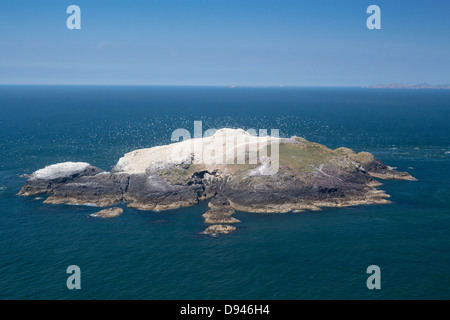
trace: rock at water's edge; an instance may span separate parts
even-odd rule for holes
[[[96,213],[89,215],[92,217],[109,218],[113,218],[118,216],[122,214],[123,213],[123,209],[118,207],[113,207],[115,208],[110,208],[104,209]]]
[[[223,234],[228,234],[237,229],[235,228],[237,227],[226,225],[211,225],[203,232],[206,234],[212,235]]]

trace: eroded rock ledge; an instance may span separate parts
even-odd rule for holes
[[[236,228],[229,225],[241,222],[232,216],[236,210],[251,212],[283,212],[309,210],[318,210],[322,207],[338,207],[363,204],[389,204],[389,196],[384,191],[377,189],[381,184],[373,178],[387,179],[416,180],[409,173],[397,171],[386,165],[367,152],[356,153],[350,149],[342,147],[334,150],[298,137],[286,139],[269,137],[263,142],[276,140],[279,144],[279,171],[272,175],[261,174],[265,170],[264,157],[259,157],[260,163],[252,164],[226,164],[229,157],[249,156],[249,146],[255,146],[259,152],[265,147],[260,138],[251,136],[241,129],[221,129],[211,137],[189,140],[168,145],[132,151],[121,158],[111,172],[106,172],[85,162],[68,162],[51,165],[32,173],[18,194],[26,196],[41,194],[49,195],[43,203],[91,205],[105,207],[124,202],[134,208],[157,211],[189,206],[210,198],[208,211],[202,215],[210,226],[207,233],[230,232]],[[211,163],[207,158],[199,159],[195,152],[185,153],[180,157],[173,157],[175,149],[190,144],[194,146],[200,144],[204,149],[225,145],[223,137],[245,141],[247,149],[235,148],[232,153],[224,153],[224,160],[222,164]]]

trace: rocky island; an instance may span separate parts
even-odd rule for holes
[[[53,204],[94,205],[98,207],[108,207],[123,203],[138,209],[155,211],[172,209],[194,205],[200,201],[209,200],[209,210],[202,215],[209,226],[204,232],[208,234],[228,233],[236,229],[231,225],[241,222],[232,216],[236,211],[276,213],[297,212],[304,210],[318,210],[322,207],[340,207],[353,205],[389,203],[389,195],[376,188],[382,184],[373,178],[415,180],[410,174],[398,171],[384,164],[368,152],[356,152],[344,147],[332,150],[320,144],[308,141],[299,137],[284,138],[272,137],[256,137],[241,129],[221,129],[211,136],[181,141],[167,145],[137,150],[125,154],[109,172],[103,170],[84,162],[67,162],[50,165],[31,174],[18,195],[48,195],[44,203]],[[274,141],[276,145],[278,171],[266,175],[268,154],[275,152]],[[257,152],[257,163],[233,161],[238,158],[251,158],[252,150]],[[225,141],[241,141],[227,148]],[[216,158],[221,157],[223,161],[211,161],[211,155]],[[216,151],[223,147],[223,154]],[[216,150],[209,154],[205,150]],[[112,210],[117,213],[122,211]]]

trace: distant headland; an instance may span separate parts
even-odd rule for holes
[[[450,89],[450,85],[431,85],[427,83],[424,83],[415,85],[411,85],[400,83],[392,83],[390,84],[379,84],[368,86],[363,87],[365,88],[369,88],[394,89]]]

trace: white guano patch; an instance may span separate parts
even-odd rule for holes
[[[250,154],[253,158],[256,165],[256,152],[270,145],[272,141],[279,142],[280,138],[268,136],[254,136],[250,134],[242,129],[233,129],[225,128],[216,131],[213,135],[201,138],[195,138],[162,146],[137,150],[125,154],[118,162],[115,167],[114,171],[130,174],[141,174],[148,173],[184,163],[202,163],[209,166],[214,167],[219,164],[241,163],[245,163],[244,157],[249,156],[249,150],[254,150]]]
[[[264,163],[254,169],[249,171],[249,176],[257,176],[264,175],[268,174],[270,169],[270,165],[268,163]]]
[[[82,171],[88,167],[90,163],[80,162],[63,162],[65,163],[60,163],[47,166],[44,168],[36,171],[31,175],[30,179],[39,179],[50,180],[63,177],[67,177],[76,173]]]

